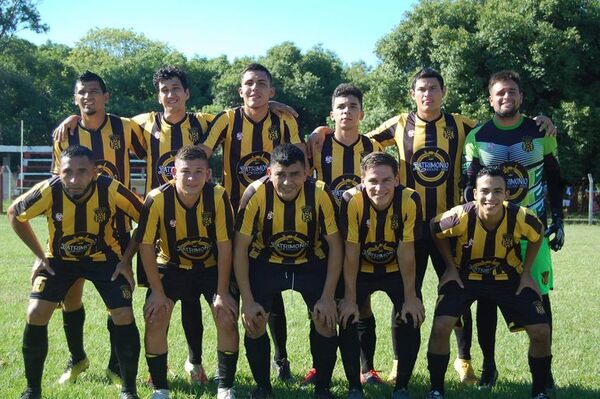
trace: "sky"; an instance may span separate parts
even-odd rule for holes
[[[268,0],[240,1],[172,0],[168,1],[146,0],[104,0],[92,2],[77,0],[37,0],[37,8],[43,22],[50,26],[50,30],[45,35],[23,30],[17,35],[36,44],[41,44],[50,41],[72,46],[92,28],[124,28],[143,34],[150,39],[165,42],[172,48],[180,51],[190,58],[195,55],[210,58],[226,55],[230,61],[237,57],[265,55],[268,48],[286,41],[292,41],[304,51],[320,44],[326,49],[335,52],[343,62],[348,64],[362,60],[372,67],[379,62],[374,52],[377,41],[392,31],[401,21],[416,0],[315,0],[285,1]]]

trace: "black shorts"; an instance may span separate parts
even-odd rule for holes
[[[206,301],[212,305],[214,297],[217,291],[218,279],[218,270],[216,266],[205,269],[200,267],[189,269],[185,269],[173,266],[159,266],[159,271],[164,292],[166,296],[174,302],[181,300],[195,300],[199,299],[201,295],[204,295]],[[147,296],[151,295],[151,289],[148,289]]]
[[[441,287],[435,311],[435,316],[448,316],[459,317],[475,300],[482,299],[495,303],[499,307],[508,326],[512,329],[512,325],[521,326],[536,324],[548,324],[548,319],[540,297],[531,288],[525,288],[519,295],[515,294],[520,281],[475,281],[463,279],[464,290],[455,282],[450,282]]]
[[[321,297],[327,274],[327,263],[325,260],[299,265],[284,265],[273,263],[264,262],[250,258],[249,273],[250,286],[255,301],[263,307],[266,312],[270,312],[271,307],[274,296],[279,293],[286,290],[291,289],[300,293],[309,309],[313,309],[315,304]]]
[[[113,309],[132,306],[132,292],[128,282],[121,274],[114,281],[110,281],[113,274],[118,263],[113,261],[96,262],[88,261],[64,261],[50,258],[49,265],[55,272],[54,276],[44,271],[35,279],[30,296],[30,298],[44,300],[52,302],[61,302],[64,298],[67,292],[77,279],[83,278],[92,282],[99,293],[108,309]]]

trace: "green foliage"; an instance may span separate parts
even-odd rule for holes
[[[4,40],[11,37],[16,31],[23,29],[28,29],[40,33],[48,31],[49,27],[41,22],[40,16],[35,6],[35,2],[31,0],[0,0],[0,50],[3,50]]]

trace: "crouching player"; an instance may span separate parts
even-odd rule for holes
[[[531,394],[534,399],[547,399],[545,389],[551,363],[550,329],[547,316],[542,303],[538,286],[531,274],[531,268],[541,244],[544,232],[542,223],[526,208],[506,202],[507,197],[506,180],[501,170],[496,167],[485,167],[478,172],[474,191],[474,201],[455,207],[431,220],[431,231],[435,242],[445,261],[446,270],[439,282],[439,295],[428,350],[428,365],[431,381],[431,390],[426,398],[439,399],[444,396],[444,377],[449,359],[449,336],[457,319],[475,300],[482,299],[491,301],[498,305],[510,327],[524,327],[529,337],[529,364],[533,380]],[[528,241],[525,259],[521,259],[520,244],[521,238]],[[451,253],[449,237],[456,237],[455,258]]]
[[[134,321],[132,306],[133,274],[131,268],[131,259],[135,251],[135,242],[131,241],[123,254],[114,230],[116,211],[122,211],[137,221],[142,205],[139,199],[118,181],[104,176],[98,176],[93,152],[88,148],[74,144],[61,153],[59,174],[38,184],[14,202],[8,210],[8,217],[15,232],[36,256],[31,277],[32,285],[23,340],[23,351],[27,388],[20,399],[36,399],[41,397],[41,383],[45,359],[48,352],[48,323],[58,303],[62,301],[70,287],[81,277],[93,282],[108,309],[114,323],[114,334],[116,354],[119,360],[122,383],[121,399],[137,399],[136,379],[140,349],[139,333]],[[49,235],[47,248],[44,252],[28,220],[42,214],[47,218]]]
[[[353,316],[358,319],[358,309],[365,304],[372,293],[381,290],[388,295],[396,309],[402,310],[395,317],[397,339],[396,354],[399,358],[394,392],[391,399],[409,399],[408,385],[418,353],[420,338],[420,326],[424,319],[424,308],[415,288],[415,261],[414,240],[420,238],[422,217],[420,199],[417,192],[398,183],[398,164],[394,157],[384,152],[372,152],[361,161],[361,184],[344,193],[340,212],[341,228],[345,238],[345,253],[343,269],[345,296],[339,307],[339,317],[342,328],[352,329],[356,346],[359,346],[358,331],[348,321]],[[354,362],[358,371],[359,355]]]
[[[232,248],[233,214],[230,202],[223,187],[208,182],[209,166],[205,152],[199,146],[184,146],[177,152],[173,171],[174,179],[149,193],[144,204],[136,237],[140,244],[140,252],[150,288],[144,308],[144,316],[146,324],[145,341],[146,358],[154,388],[153,399],[169,399],[167,376],[167,333],[173,307],[176,300],[197,300],[202,294],[212,304],[211,309],[217,329],[218,384],[218,399],[234,399],[233,385],[238,355],[238,333],[237,329],[238,303],[228,291],[232,266]],[[159,237],[159,254],[155,252],[156,237]]]
[[[254,182],[245,190],[236,221],[236,233],[234,253],[235,274],[242,299],[242,320],[246,330],[245,341],[246,352],[251,371],[257,385],[250,397],[254,399],[272,398],[272,388],[269,377],[270,344],[265,330],[273,298],[283,291],[291,289],[300,293],[311,311],[315,327],[311,350],[318,373],[316,378],[315,397],[325,399],[333,398],[329,388],[336,359],[337,344],[336,329],[337,312],[334,297],[335,289],[340,275],[342,259],[342,243],[335,218],[335,201],[323,182],[307,179],[304,152],[293,144],[283,144],[273,150],[266,176]]]

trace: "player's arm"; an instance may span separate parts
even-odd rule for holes
[[[234,323],[237,321],[238,313],[238,307],[237,303],[232,296],[229,290],[230,278],[232,270],[232,249],[233,251],[232,240],[227,240],[225,241],[217,242],[218,256],[217,262],[218,272],[217,291],[213,300],[213,306],[215,310],[216,317],[219,319],[223,319],[227,322]]]
[[[209,158],[210,158],[219,145],[224,141],[229,129],[230,119],[231,115],[230,111],[223,111],[214,117],[212,121],[209,125],[207,134],[203,142],[199,144],[206,153]]]
[[[556,137],[557,133],[557,130],[550,117],[541,114],[533,118],[539,128],[539,132],[545,131],[546,136],[551,137]]]
[[[327,273],[325,283],[322,294],[320,298],[315,305],[313,311],[316,315],[317,319],[322,320],[330,330],[335,330],[337,322],[337,311],[334,297],[336,288],[341,274],[343,254],[342,240],[339,231],[325,236],[325,240],[327,241],[329,248],[327,259]]]
[[[479,157],[479,152],[476,137],[477,130],[471,132],[466,136],[464,151],[463,150],[464,158],[463,170],[466,177],[466,186],[464,190],[464,198],[466,202],[473,201],[474,199],[474,195],[473,190],[475,186],[476,178],[477,174],[482,167]]]
[[[346,328],[348,322],[357,323],[359,318],[359,310],[357,305],[356,290],[356,285],[360,262],[360,248],[359,244],[347,241],[344,242],[344,259],[342,271],[344,282],[344,297],[338,306],[339,318],[339,324],[344,328]]]
[[[54,141],[59,142],[66,140],[68,134],[72,134],[77,125],[82,118],[78,115],[70,115],[57,126],[52,133],[52,137]]]
[[[400,315],[403,322],[408,323],[407,315],[411,314],[414,328],[418,328],[424,320],[425,314],[424,307],[421,300],[417,297],[415,283],[416,277],[416,266],[414,246],[414,241],[406,242],[399,242],[397,250],[397,258],[403,282],[404,296],[404,303]]]
[[[438,216],[430,221],[430,226],[431,236],[444,262],[446,267],[445,271],[441,277],[438,285],[438,289],[450,281],[456,281],[461,288],[465,287],[459,275],[457,266],[451,252],[450,243],[448,237],[459,235],[452,230],[458,226],[459,221],[456,214],[451,210]]]
[[[285,115],[287,115],[291,117],[296,118],[299,116],[295,109],[292,107],[283,103],[278,102],[270,99],[269,104],[269,109],[273,112],[278,116],[281,117]]]
[[[549,246],[555,251],[560,250],[564,243],[564,226],[562,208],[562,201],[563,185],[560,167],[557,156],[557,146],[555,138],[546,137],[544,140],[544,172],[548,190],[548,196],[550,204],[552,221],[551,225],[545,230],[545,236],[549,237],[554,233],[554,237],[549,242]]]
[[[543,226],[540,221],[538,228],[538,237],[535,242],[528,238],[528,242],[523,267],[523,271],[520,278],[520,282],[515,295],[519,295],[524,288],[529,288],[533,290],[541,297],[540,289],[537,283],[534,279],[531,273],[532,266],[541,246],[543,240],[542,239],[544,233]]]

